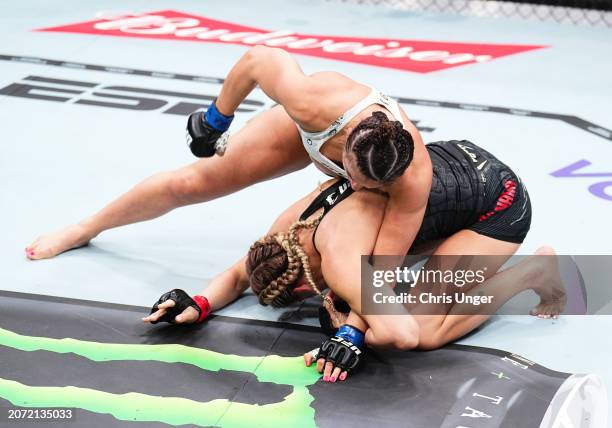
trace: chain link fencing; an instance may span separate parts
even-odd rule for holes
[[[518,1],[470,0],[327,0],[346,3],[383,6],[399,10],[436,12],[445,13],[454,13],[466,16],[503,18],[514,18],[530,20],[549,21],[565,24],[612,27],[612,0],[576,0],[556,1],[546,0],[526,2]]]

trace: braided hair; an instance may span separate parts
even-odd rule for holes
[[[296,300],[292,294],[292,290],[303,273],[308,284],[324,301],[325,306],[330,307],[335,314],[333,303],[330,298],[322,293],[314,281],[308,257],[299,242],[298,235],[299,230],[315,228],[320,222],[324,214],[322,213],[317,217],[311,220],[297,221],[289,229],[288,234],[278,233],[267,236],[257,241],[250,247],[246,262],[246,268],[252,290],[258,297],[260,304],[276,307],[287,306]]]
[[[380,111],[374,111],[371,116],[361,121],[351,132],[347,140],[346,149],[351,151],[356,157],[358,168],[363,175],[372,180],[383,183],[389,183],[402,175],[412,160],[414,149],[414,142],[410,133],[404,129],[401,122],[389,120],[386,114]]]

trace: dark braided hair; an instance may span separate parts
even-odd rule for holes
[[[287,234],[279,233],[267,236],[255,242],[251,247],[247,256],[246,267],[251,287],[262,305],[271,305],[276,307],[285,306],[295,301],[292,291],[303,272],[310,287],[323,298],[325,298],[315,283],[312,274],[308,257],[299,242],[298,230],[316,228],[323,216],[323,212],[318,216],[310,220],[298,221],[291,226]]]
[[[268,236],[259,240],[251,246],[247,258],[246,266],[250,284],[254,292],[258,297],[260,304],[265,305],[269,304],[275,307],[287,306],[294,301],[291,291],[302,272],[301,265],[295,256],[290,261],[287,253],[275,236]]]
[[[347,140],[346,149],[351,151],[356,157],[358,167],[361,173],[369,179],[384,183],[389,183],[403,174],[413,158],[414,144],[411,134],[403,128],[402,123],[398,121],[390,121],[384,112],[374,111],[371,116],[361,121],[352,131]]]

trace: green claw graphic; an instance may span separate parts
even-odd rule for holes
[[[42,337],[25,336],[0,328],[0,345],[28,352],[41,350],[59,353],[71,353],[97,362],[125,360],[138,361],[153,361],[190,364],[208,371],[230,370],[252,373],[260,381],[293,386],[293,391],[280,402],[264,405],[256,405],[233,402],[225,399],[212,400],[204,403],[177,397],[161,397],[137,393],[113,394],[97,390],[67,386],[63,387],[33,387],[10,380],[0,378],[0,396],[19,407],[68,407],[84,409],[93,412],[110,414],[118,419],[126,421],[156,421],[173,425],[192,424],[204,426],[237,427],[256,426],[256,421],[261,421],[268,427],[315,427],[314,410],[309,404],[314,400],[307,388],[320,378],[320,374],[304,365],[301,357],[282,357],[274,355],[259,357],[248,357],[221,353],[180,345],[153,345],[111,344],[69,339],[57,339]]]

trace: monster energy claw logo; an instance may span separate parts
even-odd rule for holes
[[[46,407],[79,408],[92,412],[111,415],[120,420],[129,421],[153,421],[176,425],[193,424],[201,426],[240,427],[252,426],[252,420],[264,420],[269,427],[315,427],[315,411],[310,405],[314,400],[307,387],[319,380],[320,374],[304,365],[301,357],[282,357],[274,355],[259,357],[249,357],[227,354],[177,344],[161,345],[118,344],[90,342],[73,339],[56,339],[44,337],[25,336],[0,328],[0,345],[27,352],[46,351],[62,354],[69,353],[97,362],[114,361],[153,361],[190,364],[206,371],[230,370],[253,373],[260,382],[270,382],[293,386],[293,391],[280,402],[263,405],[254,405],[218,399],[207,402],[201,402],[179,397],[161,397],[131,392],[124,394],[115,394],[93,389],[68,386],[60,387],[29,386],[12,380],[0,378],[0,396],[16,406],[25,407]]]

